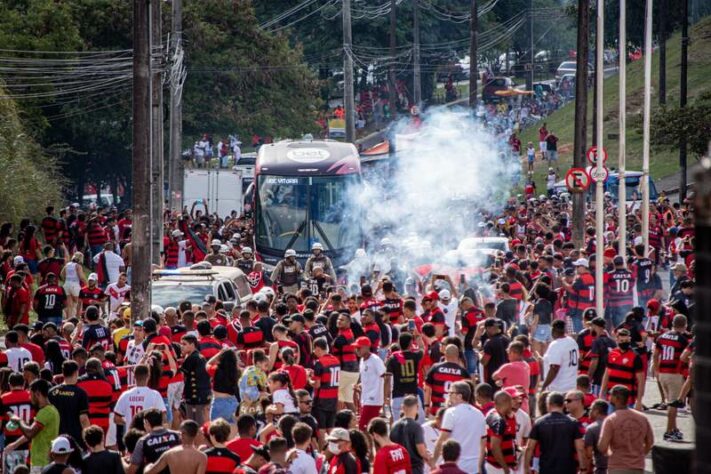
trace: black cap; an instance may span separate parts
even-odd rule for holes
[[[217,298],[213,295],[209,295],[209,294],[205,296],[204,301],[205,303],[214,304],[217,302]]]
[[[254,454],[256,454],[263,457],[268,463],[271,459],[268,447],[266,446],[260,445],[258,446],[252,445],[251,448]]]
[[[588,308],[584,310],[583,315],[583,319],[586,321],[590,321],[597,317],[597,312],[595,308]]]
[[[592,319],[591,324],[602,328],[606,327],[606,322],[604,318],[602,317],[596,317]]]
[[[157,330],[157,326],[156,322],[152,318],[148,318],[143,320],[143,328],[145,332],[150,333],[154,332]]]
[[[41,331],[44,327],[45,324],[51,324],[49,323],[44,323],[41,321],[35,321],[32,326],[32,330],[36,332]]]
[[[564,276],[574,276],[575,274],[575,270],[572,268],[566,268],[563,273]]]

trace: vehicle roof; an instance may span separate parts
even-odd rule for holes
[[[305,174],[327,176],[360,173],[360,163],[357,149],[353,144],[327,140],[302,140],[296,141],[284,140],[276,143],[262,145],[258,152],[256,166],[256,173],[283,176],[297,176]]]
[[[236,267],[226,266],[220,266],[212,265],[212,271],[216,273],[216,276],[224,278],[234,279],[240,276],[244,275],[244,272],[240,269]]]

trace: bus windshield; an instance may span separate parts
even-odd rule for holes
[[[349,187],[358,184],[360,177],[356,174],[342,176],[314,177],[296,177],[261,175],[258,178],[258,189],[256,207],[258,226],[255,239],[257,247],[285,250],[293,249],[297,252],[310,252],[311,243],[320,242],[326,251],[335,251],[358,246],[359,236],[356,230],[357,212],[347,206]]]

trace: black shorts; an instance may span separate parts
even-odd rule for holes
[[[334,427],[335,423],[336,410],[324,410],[317,407],[313,407],[312,414],[316,420],[318,424],[319,429],[330,429]]]

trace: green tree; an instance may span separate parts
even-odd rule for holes
[[[8,98],[5,90],[0,85],[0,171],[0,203],[0,221],[19,222],[20,218],[29,217],[38,219],[42,217],[45,206],[50,203],[56,203],[60,198],[63,181],[59,176],[55,160],[44,153],[41,147],[31,138],[20,120],[18,108],[14,101]]]
[[[185,3],[184,35],[185,39],[188,73],[184,96],[184,134],[195,136],[203,132],[228,133],[232,132],[265,134],[284,137],[292,137],[315,131],[316,108],[318,89],[315,74],[303,63],[300,48],[292,48],[285,37],[258,30],[251,1],[234,2],[223,0],[194,0]]]
[[[683,108],[677,107],[662,107],[651,116],[650,143],[671,149],[678,149],[681,139],[686,138],[689,152],[699,157],[703,156],[708,150],[709,136],[711,136],[711,94],[704,94],[692,103]]]

